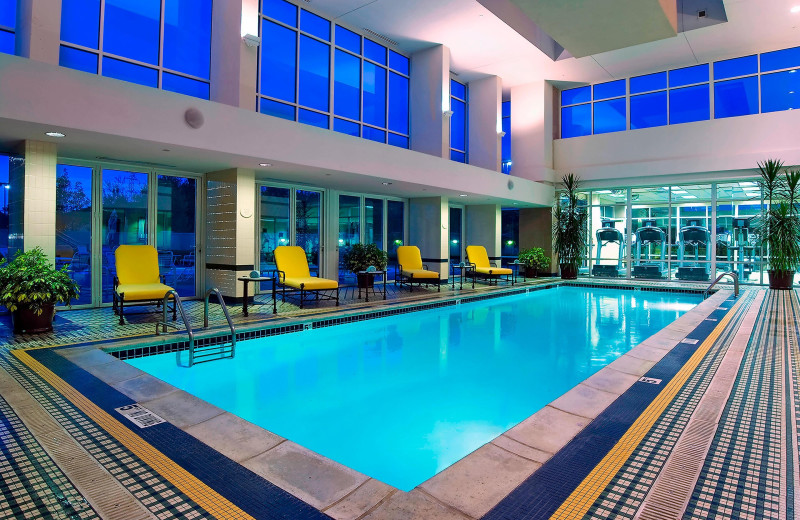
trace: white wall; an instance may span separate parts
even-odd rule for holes
[[[468,125],[469,132],[468,157],[470,164],[495,171],[500,171],[501,157],[501,141],[498,133],[501,129],[501,123],[502,82],[498,76],[493,76],[469,83],[469,102]]]
[[[553,88],[548,82],[541,81],[511,88],[511,139],[512,165],[511,174],[516,177],[538,181],[550,182],[554,181],[553,161]]]
[[[410,80],[410,135],[412,150],[432,155],[440,158],[449,157],[449,119],[442,116],[443,112],[449,109],[450,95],[449,85],[450,53],[449,48],[440,45],[412,54],[410,62],[411,71]]]

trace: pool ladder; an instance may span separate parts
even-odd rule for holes
[[[725,277],[727,276],[731,277],[734,283],[734,297],[738,297],[740,291],[739,288],[739,281],[738,274],[734,272],[724,272],[717,277],[709,286],[704,292],[703,297],[704,300],[708,298],[710,290]]]
[[[173,297],[175,307],[179,311],[189,339],[189,356],[188,367],[201,363],[220,359],[233,358],[235,354],[236,340],[236,330],[220,291],[216,288],[211,288],[205,293],[204,304],[204,328],[208,329],[209,301],[211,294],[215,294],[222,308],[231,331],[230,342],[224,342],[220,344],[198,346],[195,341],[194,333],[190,322],[184,310],[180,297],[175,290],[170,290],[165,294],[163,302],[163,320],[156,324],[156,335],[167,332],[167,327],[179,328],[167,320],[168,300]],[[181,359],[181,350],[177,350],[176,355],[176,361],[179,366],[183,366]]]

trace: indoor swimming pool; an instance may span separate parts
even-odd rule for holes
[[[134,366],[249,421],[364,474],[407,492],[526,418],[698,304],[702,296],[695,294],[574,287],[556,288],[348,324],[239,342],[235,358],[185,368],[177,366],[174,353],[127,360]]]

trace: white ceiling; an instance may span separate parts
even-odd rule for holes
[[[675,37],[584,57],[563,59],[555,62],[475,0],[310,0],[309,7],[357,28],[368,28],[398,42],[401,49],[410,53],[438,44],[444,44],[451,49],[452,68],[465,82],[494,74],[502,78],[504,89],[540,80],[585,82],[589,83],[658,71],[666,69],[794,46],[800,44],[800,13],[790,14],[791,7],[800,4],[800,0],[724,0],[729,22],[681,33]],[[620,24],[636,23],[632,20],[620,19]]]

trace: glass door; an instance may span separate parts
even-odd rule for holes
[[[291,239],[289,230],[290,216],[290,190],[286,188],[261,186],[260,247],[260,272],[265,273],[270,273],[275,269],[274,254],[275,248],[282,245],[290,245]]]
[[[312,275],[318,274],[320,267],[321,223],[320,217],[321,213],[321,203],[322,193],[317,191],[295,190],[295,245],[302,247],[306,253],[310,271]]]
[[[397,261],[397,248],[404,244],[405,230],[405,203],[401,201],[391,200],[387,200],[387,242],[388,264],[388,279],[394,279],[396,275]]]
[[[343,261],[343,257],[352,245],[360,241],[360,214],[361,198],[358,196],[340,195],[339,200],[339,234],[338,238],[339,256],[339,282],[343,283],[347,281],[355,282],[355,275],[344,268]]]
[[[73,300],[72,305],[89,305],[93,303],[92,294],[92,205],[92,189],[93,171],[91,167],[87,167],[58,164],[57,169],[56,194],[56,268],[67,267],[70,277],[79,284],[79,299]]]
[[[449,258],[451,264],[458,264],[463,261],[464,246],[463,243],[463,207],[449,207]]]
[[[196,266],[197,224],[196,204],[197,200],[197,180],[192,178],[162,175],[157,176],[157,200],[156,237],[160,275],[165,276],[166,284],[174,288],[181,297],[193,297],[197,295],[197,270]]]

